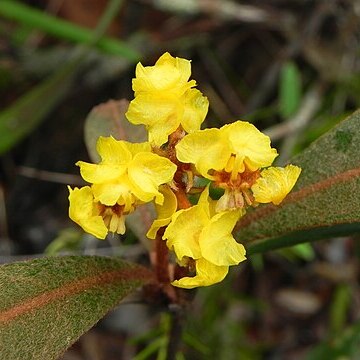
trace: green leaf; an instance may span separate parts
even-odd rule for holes
[[[153,276],[150,271],[140,266],[127,263],[118,259],[94,256],[67,256],[69,257],[45,258],[3,265],[0,268],[0,358],[8,360],[39,359],[56,359],[85,332],[89,329],[123,298],[140,286],[153,280]]]
[[[249,254],[263,252],[331,236],[350,235],[360,230],[360,127],[360,111],[357,111],[313,143],[301,154],[294,158],[291,162],[301,167],[302,172],[296,186],[280,206],[267,205],[261,206],[245,215],[238,224],[237,231],[237,238],[246,245]]]
[[[287,118],[293,115],[297,110],[300,104],[301,98],[301,75],[294,62],[286,62],[283,66],[280,73],[279,94],[279,110],[280,114],[283,118]]]

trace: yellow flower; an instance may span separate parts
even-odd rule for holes
[[[241,214],[241,210],[231,211],[227,211],[216,214],[214,210],[215,202],[209,198],[208,186],[201,195],[198,204],[187,209],[180,210],[172,215],[170,225],[169,223],[162,238],[167,240],[167,245],[169,249],[174,251],[178,261],[182,265],[195,263],[196,276],[192,277],[185,277],[179,280],[174,281],[173,285],[185,288],[191,288],[199,286],[207,286],[219,282],[226,276],[229,266],[238,264],[245,259],[245,248],[240,244],[236,242],[231,233]]]
[[[260,132],[255,126],[247,122],[239,121],[226,125],[219,129],[214,128],[196,131],[191,134],[186,135],[176,146],[176,151],[177,157],[181,162],[194,164],[199,173],[208,179],[215,180],[214,171],[224,171],[231,174],[231,178],[235,179],[239,173],[243,173],[246,169],[254,171],[264,167],[270,166],[277,155],[277,151],[271,147],[269,137]]]
[[[208,101],[199,90],[192,88],[196,86],[195,80],[188,81],[191,74],[191,68],[190,61],[185,59],[172,57],[169,53],[165,53],[158,60],[154,66],[150,66],[144,67],[140,62],[136,68],[136,78],[133,79],[133,88],[135,95],[135,99],[131,101],[126,115],[129,121],[134,124],[144,124],[147,128],[149,132],[149,141],[156,146],[160,146],[168,141],[168,136],[175,131],[181,125],[186,132],[191,132],[200,129],[201,124],[205,118],[208,108]]]
[[[69,217],[75,222],[79,225],[87,232],[93,235],[98,238],[103,239],[106,237],[108,230],[100,214],[100,209],[94,201],[94,198],[90,186],[84,186],[86,187],[72,189],[68,186],[69,192],[69,199],[70,203],[69,210]]]
[[[80,161],[76,163],[80,168],[81,175],[86,182],[93,183],[92,189],[95,200],[105,205],[110,206],[117,204],[125,206],[125,210],[130,209],[133,204],[137,202],[150,202],[155,198],[155,203],[162,204],[164,197],[158,190],[160,185],[171,181],[177,168],[171,161],[152,152],[149,143],[132,144],[125,141],[118,141],[111,137],[100,137],[97,143],[97,149],[102,161],[98,164],[93,164]]]
[[[173,281],[172,285],[183,288],[189,289],[202,286],[208,286],[222,281],[226,276],[228,272],[229,266],[217,266],[208,261],[203,258],[199,258],[201,259],[196,260],[195,265],[196,275],[193,277],[184,277],[178,280]]]
[[[185,136],[176,146],[176,155],[181,162],[193,164],[198,172],[204,177],[214,181],[215,186],[225,189],[224,195],[219,200],[216,206],[216,212],[238,209],[243,209],[258,202],[262,203],[271,202],[278,205],[293,187],[300,173],[300,168],[293,166],[282,169],[269,167],[277,155],[277,151],[271,147],[269,137],[262,133],[253,125],[247,122],[238,121],[218,129],[199,130]]]
[[[69,186],[69,200],[70,204],[69,209],[69,217],[87,232],[100,239],[104,239],[109,231],[114,233],[123,234],[125,233],[125,216],[124,209],[121,205],[107,206],[102,204],[94,199],[94,196],[92,190],[89,186],[71,189]],[[126,214],[130,213],[134,210],[134,206],[131,209],[127,210]]]
[[[104,238],[108,230],[122,235],[125,231],[125,215],[134,211],[136,205],[154,200],[158,204],[163,204],[164,196],[159,190],[159,186],[172,180],[177,168],[169,159],[160,156],[151,152],[151,147],[149,143],[142,143],[134,144],[123,141],[118,141],[111,137],[100,137],[97,143],[97,149],[102,161],[98,164],[93,164],[80,161],[76,164],[80,167],[81,176],[88,182],[92,184],[91,188],[87,186],[81,189],[70,190],[70,217],[88,232],[99,238]],[[89,225],[94,220],[96,229]],[[100,232],[100,224],[102,224]]]
[[[197,85],[194,80],[188,81],[191,75],[191,62],[185,59],[172,57],[167,51],[158,59],[154,66],[148,66],[144,67],[141,63],[138,63],[136,69],[136,76],[133,80],[133,89],[136,96],[142,93],[146,93],[156,91],[162,91],[167,90],[180,96],[187,90]]]
[[[269,203],[271,202],[276,205],[279,205],[286,196],[291,190],[295,184],[301,172],[301,168],[293,165],[289,165],[284,168],[276,167],[271,167],[262,171],[260,177],[251,188],[256,201],[260,203]]]

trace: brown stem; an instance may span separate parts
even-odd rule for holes
[[[162,238],[164,232],[164,228],[160,228],[156,235],[155,244],[155,261],[154,261],[156,277],[160,283],[169,283],[170,281],[169,270],[168,266],[169,260],[169,256],[168,249],[165,242]]]
[[[176,195],[178,205],[178,209],[186,209],[191,207],[191,204],[188,198],[187,197],[186,193],[183,189],[179,188],[175,193],[175,197]]]

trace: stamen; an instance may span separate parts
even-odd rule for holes
[[[224,169],[225,171],[226,172],[231,173],[234,168],[235,159],[235,155],[231,155],[231,156],[228,161]]]
[[[125,223],[125,214],[129,213],[125,211],[125,205],[116,204],[112,206],[101,205],[101,209],[100,214],[103,218],[105,226],[110,230],[108,231],[119,234],[124,234],[126,230]],[[131,213],[135,209],[131,206]]]

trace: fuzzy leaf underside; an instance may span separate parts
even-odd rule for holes
[[[243,217],[238,224],[236,232],[236,237],[240,242],[245,243],[249,254],[275,249],[330,236],[347,235],[360,231],[360,111],[358,110],[312,144],[304,152],[292,159],[291,163],[299,166],[303,169],[299,179],[293,190],[287,197],[280,206],[268,205],[260,206]]]
[[[84,133],[85,141],[90,157],[93,162],[99,162],[100,158],[96,150],[96,143],[100,135],[101,136],[112,136],[118,140],[124,140],[134,142],[141,142],[146,141],[146,132],[144,126],[136,126],[128,122],[125,116],[129,103],[126,99],[120,100],[110,100],[105,103],[100,104],[92,109],[87,118],[85,124]]]
[[[67,256],[55,258],[45,258],[22,262],[13,263],[0,266],[0,358],[9,360],[56,359],[85,332],[101,319],[107,312],[119,303],[121,299],[142,285],[152,280],[152,275],[147,269],[113,258],[94,256]]]

